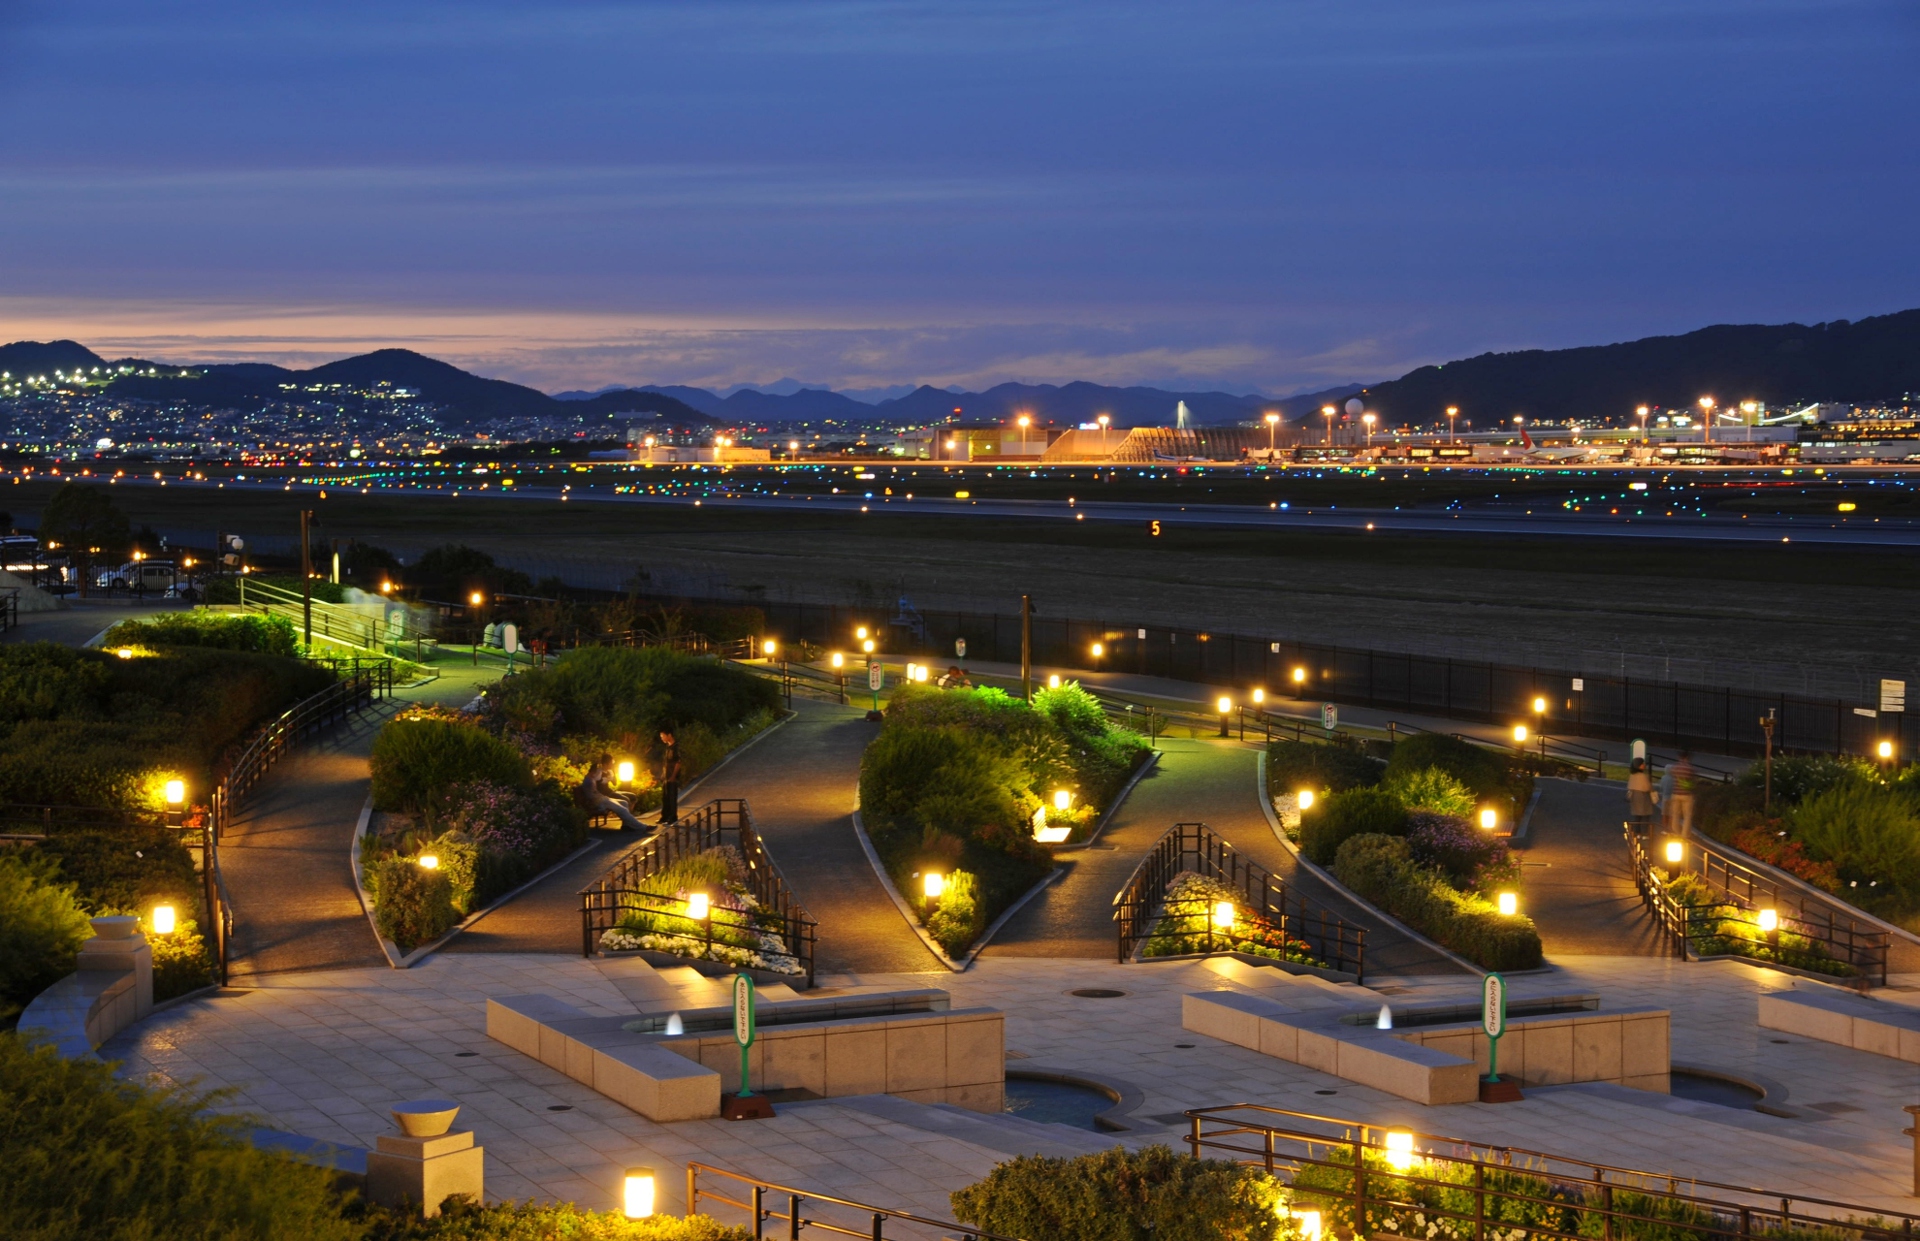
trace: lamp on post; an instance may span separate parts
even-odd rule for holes
[[[1455,440],[1455,424],[1459,411],[1458,406],[1449,406],[1446,411],[1448,422],[1448,443],[1452,444]]]
[[[1326,420],[1326,445],[1330,447],[1332,442],[1333,421],[1337,414],[1335,406],[1329,404],[1322,407],[1321,413]]]
[[[1224,695],[1219,697],[1216,704],[1220,720],[1219,737],[1224,738],[1230,737],[1230,719],[1233,707],[1232,699]]]
[[[1275,437],[1276,429],[1281,417],[1277,412],[1268,412],[1263,416],[1269,431],[1269,464],[1273,461],[1276,452]]]
[[[1712,396],[1702,396],[1697,403],[1702,411],[1703,433],[1703,443],[1710,443],[1713,413],[1716,403]]]
[[[1376,419],[1376,415],[1370,411],[1362,415],[1362,420],[1365,430],[1365,445],[1370,451],[1371,443],[1371,437]]]
[[[1107,455],[1107,430],[1110,423],[1110,416],[1104,413],[1097,416],[1096,421],[1100,427],[1101,437],[1101,454],[1103,458]]]

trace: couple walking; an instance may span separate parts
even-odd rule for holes
[[[1674,762],[1665,768],[1657,789],[1651,780],[1647,758],[1633,759],[1627,783],[1630,816],[1637,824],[1649,824],[1654,817],[1657,803],[1667,833],[1683,836],[1690,833],[1693,821],[1697,776],[1689,751],[1682,750]]]

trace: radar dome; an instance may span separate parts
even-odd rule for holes
[[[1359,398],[1350,398],[1345,404],[1345,409],[1348,414],[1352,416],[1358,416],[1364,411],[1364,404]]]

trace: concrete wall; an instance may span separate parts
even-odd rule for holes
[[[47,1039],[67,1058],[90,1058],[96,1048],[122,1030],[149,1015],[153,1008],[152,951],[146,940],[135,928],[136,920],[130,917],[103,917],[92,920],[98,934],[81,947],[75,971],[36,997],[25,1009],[17,1026],[22,1034],[33,1033]]]
[[[1823,987],[1766,993],[1759,996],[1758,1026],[1913,1063],[1920,1063],[1920,1013],[1900,1005],[1851,995]]]

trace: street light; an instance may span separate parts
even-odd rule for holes
[[[770,659],[776,652],[778,648],[776,639],[766,639],[762,644],[763,654]]]
[[[923,878],[923,894],[927,900],[937,900],[944,894],[945,880],[944,874],[934,871],[928,871]]]
[[[1107,431],[1110,421],[1110,416],[1104,413],[1097,416],[1096,421],[1100,427],[1101,435],[1101,454],[1105,458],[1107,446]]]
[[[1651,411],[1647,405],[1642,405],[1637,408],[1636,412],[1641,422],[1642,442],[1646,443],[1648,438],[1647,421]]]
[[[1385,1136],[1386,1160],[1395,1171],[1406,1172],[1413,1164],[1413,1135],[1406,1131],[1390,1131]]]
[[[1303,687],[1307,676],[1306,669],[1302,666],[1296,666],[1292,671],[1291,678],[1296,687]]]
[[[1312,789],[1301,789],[1296,794],[1296,805],[1299,810],[1304,811],[1313,807],[1316,795]]]
[[[1757,917],[1757,924],[1760,931],[1770,934],[1777,931],[1779,923],[1778,914],[1775,909],[1768,908],[1759,911]]]
[[[838,652],[832,652],[829,658],[830,666],[836,669],[844,667],[844,657],[842,653]]]
[[[171,807],[180,807],[185,801],[185,788],[184,781],[179,779],[170,779],[165,782],[163,789],[163,796],[167,805]]]
[[[862,649],[864,653],[871,654],[877,650],[876,642],[870,638],[862,641]]]
[[[1878,743],[1877,751],[1880,759],[1885,760],[1891,760],[1894,756],[1894,744],[1889,740],[1884,740]]]
[[[1102,658],[1105,652],[1104,645],[1100,642],[1095,642],[1091,644],[1090,653],[1095,660]]]
[[[1496,809],[1487,807],[1479,810],[1479,825],[1482,829],[1492,831],[1497,825],[1498,818]]]
[[[1250,696],[1251,700],[1256,706],[1260,706],[1264,704],[1265,696],[1265,692],[1263,688],[1256,687],[1251,692]]]
[[[1711,443],[1712,412],[1716,403],[1712,396],[1702,396],[1697,403],[1702,411],[1703,429],[1703,443]]]
[[[176,927],[176,909],[170,904],[161,904],[154,908],[150,922],[152,933],[164,935],[173,933]]]
[[[1518,724],[1513,727],[1513,739],[1516,746],[1524,745],[1528,737],[1528,728],[1523,724]]]
[[[1220,696],[1217,701],[1217,707],[1220,718],[1220,730],[1219,735],[1223,738],[1229,737],[1229,719],[1232,709],[1232,700],[1226,696]]]
[[[1277,425],[1280,420],[1280,414],[1273,412],[1268,412],[1263,416],[1269,430],[1269,463],[1273,460],[1275,453],[1275,434]]]
[[[618,785],[623,786],[629,785],[633,782],[635,774],[635,763],[631,760],[622,760],[616,766],[616,781]]]
[[[1369,412],[1362,415],[1362,421],[1365,428],[1366,442],[1366,446],[1370,449],[1373,427],[1376,420],[1376,414]]]
[[[710,915],[711,909],[709,893],[701,892],[694,892],[689,894],[686,904],[686,917],[695,921],[705,921]]]
[[[421,854],[417,859],[417,864],[421,869],[430,871],[437,870],[440,864],[440,860],[436,854]]]
[[[1532,708],[1537,716],[1543,716],[1547,709],[1547,700],[1542,696],[1536,696],[1532,701]]]
[[[1453,444],[1455,437],[1455,424],[1459,411],[1458,406],[1449,406],[1446,411],[1448,422],[1448,443]]]
[[[1664,848],[1664,859],[1670,865],[1679,865],[1684,861],[1685,847],[1683,840],[1676,838],[1666,841]]]
[[[1329,448],[1332,444],[1333,421],[1337,413],[1335,406],[1329,404],[1322,407],[1321,413],[1327,419],[1326,443]]]
[[[1026,455],[1027,431],[1031,423],[1030,417],[1023,414],[1018,417],[1016,421],[1021,431],[1020,442],[1022,456]]]
[[[476,591],[471,593],[469,598],[470,606],[477,607],[481,606],[483,602],[483,596],[481,592]]]
[[[1213,904],[1211,912],[1211,920],[1214,927],[1220,930],[1227,931],[1232,929],[1235,917],[1235,904],[1231,901],[1218,901]]]
[[[656,1193],[656,1173],[652,1167],[632,1167],[625,1171],[623,1185],[623,1213],[627,1219],[642,1219],[652,1217],[655,1211]]]

